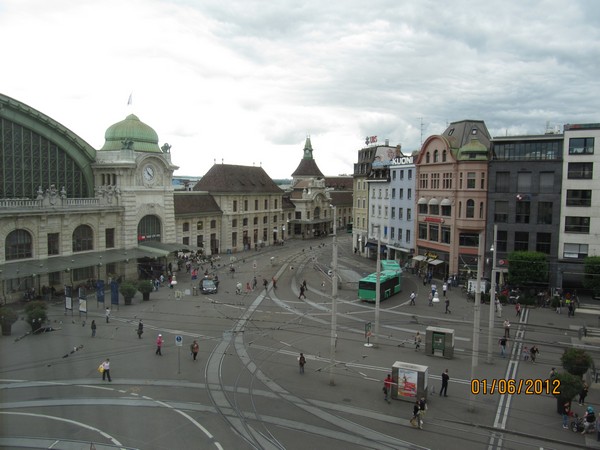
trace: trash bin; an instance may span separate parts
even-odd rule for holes
[[[198,294],[198,288],[196,287],[194,287],[192,288],[193,296],[197,296]]]

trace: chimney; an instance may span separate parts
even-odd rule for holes
[[[389,139],[385,139],[385,146],[389,146]]]

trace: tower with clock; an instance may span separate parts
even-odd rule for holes
[[[135,246],[145,241],[157,241],[167,243],[175,243],[175,226],[172,178],[176,166],[171,163],[170,145],[166,144],[159,148],[157,133],[149,126],[144,123],[134,114],[130,114],[125,119],[110,126],[105,133],[105,144],[99,149],[94,167],[96,191],[103,192],[112,189],[119,192],[119,203],[123,208],[123,227],[122,238],[126,247]]]

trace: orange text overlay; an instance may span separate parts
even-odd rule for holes
[[[521,379],[517,380],[513,379],[494,379],[473,379],[471,382],[471,393],[475,395],[494,395],[492,394],[509,395],[560,395],[560,380],[556,379]]]

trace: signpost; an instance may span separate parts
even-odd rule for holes
[[[178,374],[180,374],[180,354],[181,348],[183,344],[183,339],[181,335],[178,335],[175,337],[176,345],[178,348]]]

